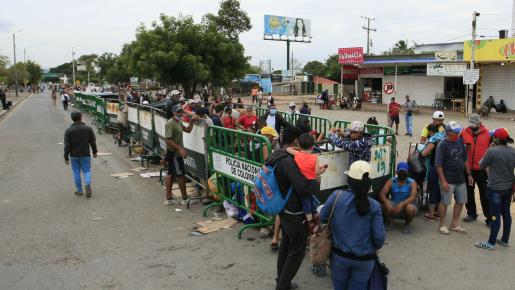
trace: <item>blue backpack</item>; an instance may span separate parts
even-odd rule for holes
[[[290,197],[294,187],[290,187],[285,197],[283,197],[280,191],[275,173],[275,166],[265,165],[259,171],[254,181],[254,187],[253,192],[256,198],[256,203],[262,212],[268,215],[275,215],[281,213],[284,209]]]

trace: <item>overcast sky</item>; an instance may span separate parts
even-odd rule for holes
[[[295,58],[304,63],[311,60],[324,60],[329,54],[336,53],[339,47],[366,46],[366,32],[361,27],[366,23],[360,16],[368,16],[376,19],[373,25],[378,31],[372,33],[373,53],[380,53],[390,48],[398,39],[407,39],[411,43],[428,43],[460,41],[470,37],[472,10],[481,12],[478,22],[478,34],[496,38],[498,29],[511,29],[512,0],[436,0],[428,1],[406,0],[374,1],[367,0],[349,1],[321,0],[242,0],[241,5],[251,18],[253,29],[240,37],[247,54],[252,57],[252,63],[257,65],[260,60],[271,59],[274,70],[284,68],[286,61],[286,42],[263,41],[263,15],[268,14],[311,19],[312,35],[312,44],[292,43],[292,50]],[[13,58],[12,32],[24,30],[16,34],[17,60],[23,60],[23,49],[27,50],[27,57],[40,63],[45,69],[70,61],[72,45],[79,56],[83,54],[110,52],[118,53],[122,45],[134,39],[136,27],[141,23],[149,23],[158,18],[160,13],[176,16],[180,13],[193,16],[198,22],[208,12],[216,13],[220,2],[216,0],[152,0],[146,1],[124,0],[91,0],[87,1],[61,0],[30,1],[26,0],[2,0],[0,12],[0,54]]]

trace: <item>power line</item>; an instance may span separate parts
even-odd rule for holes
[[[370,49],[370,31],[378,32],[377,31],[375,28],[370,28],[371,22],[371,21],[375,21],[375,18],[371,18],[366,16],[361,16],[361,18],[367,20],[367,24],[366,28],[364,25],[362,28],[367,31],[367,49],[366,54],[369,55]]]

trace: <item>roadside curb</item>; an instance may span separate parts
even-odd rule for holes
[[[20,99],[15,103],[12,106],[9,110],[4,110],[0,111],[0,121],[1,121],[8,116],[10,112],[14,111],[18,105],[22,103],[28,98],[31,96],[35,95],[34,94],[30,94]]]

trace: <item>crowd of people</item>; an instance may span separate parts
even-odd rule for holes
[[[478,248],[493,250],[497,245],[508,246],[511,226],[510,204],[514,187],[515,149],[510,146],[514,142],[505,128],[488,130],[478,114],[471,114],[467,128],[453,121],[445,122],[444,112],[434,111],[432,122],[423,128],[419,145],[410,156],[410,160],[400,161],[396,166],[395,176],[386,181],[377,194],[371,194],[370,160],[374,134],[362,121],[352,121],[346,130],[332,128],[327,132],[318,132],[312,129],[308,118],[298,118],[297,124],[290,124],[277,109],[274,98],[270,95],[267,101],[268,112],[258,118],[252,106],[245,107],[241,101],[234,102],[230,96],[217,97],[208,102],[199,98],[187,100],[176,90],[164,96],[164,109],[169,119],[165,127],[167,152],[162,164],[168,167],[164,205],[187,204],[185,159],[188,154],[183,143],[183,134],[191,132],[193,124],[200,121],[209,126],[216,126],[263,135],[272,144],[272,154],[258,146],[251,149],[262,154],[264,162],[274,168],[280,192],[284,198],[291,189],[291,194],[282,212],[276,216],[274,232],[271,247],[278,251],[276,289],[294,289],[296,285],[293,280],[304,259],[309,236],[317,231],[320,223],[329,222],[333,233],[330,261],[334,289],[366,289],[377,258],[377,252],[384,243],[386,231],[391,230],[395,220],[403,221],[401,232],[408,235],[412,232],[412,221],[420,210],[418,200],[422,191],[428,193],[428,212],[423,215],[428,222],[438,221],[437,232],[447,235],[453,232],[463,234],[468,232],[460,223],[475,222],[479,217],[475,200],[475,186],[477,185],[485,222],[492,230],[488,240],[475,243]],[[318,162],[317,155],[321,150],[316,143],[326,139],[336,147],[349,152],[349,169],[346,173],[349,187],[332,193],[320,210],[314,200],[320,189],[320,183],[327,166]],[[412,115],[417,109],[416,103],[407,96],[404,108],[406,112],[407,134],[412,135]],[[389,125],[398,124],[401,107],[393,98],[388,107]],[[296,103],[290,102],[287,114],[311,114],[306,102],[298,109]],[[182,196],[182,201],[175,200],[171,193],[174,180],[178,183]],[[413,155],[423,162],[424,173],[420,177]],[[262,91],[252,91],[253,102],[260,103]],[[454,202],[450,223],[446,218],[447,208],[452,205],[452,198]],[[468,215],[461,221],[460,217],[465,205]],[[502,219],[503,226],[502,238],[497,238]],[[369,122],[377,124],[377,120]]]

